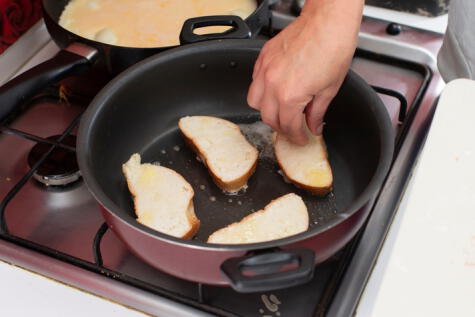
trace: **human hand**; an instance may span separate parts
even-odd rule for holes
[[[262,119],[275,130],[286,135],[292,142],[303,145],[307,143],[305,123],[313,134],[318,135],[322,133],[323,125],[323,118],[329,104],[338,91],[348,70],[356,45],[357,35],[361,18],[362,0],[308,0],[301,15],[275,37],[267,42],[262,49],[254,67],[253,78],[248,94],[248,104],[255,109],[260,110]]]

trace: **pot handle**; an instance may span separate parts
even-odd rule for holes
[[[52,58],[15,77],[0,88],[0,122],[2,122],[10,113],[27,100],[47,86],[64,78],[70,75],[78,74],[88,69],[97,55],[97,50],[81,43],[73,43],[60,51]]]
[[[240,17],[233,15],[218,15],[214,16],[206,16],[187,19],[184,23],[180,35],[180,44],[187,44],[216,39],[246,39],[251,37],[251,31],[248,25]],[[195,29],[208,26],[230,26],[233,28],[222,33],[213,33],[200,35],[193,33]]]
[[[304,248],[297,248],[288,250],[266,251],[241,257],[231,258],[223,262],[221,266],[221,270],[230,282],[232,288],[237,291],[242,293],[261,292],[285,288],[306,283],[312,279],[315,265],[315,255],[312,250]],[[294,265],[291,269],[284,271],[278,271],[287,265]]]

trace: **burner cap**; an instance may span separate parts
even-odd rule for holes
[[[70,184],[78,180],[81,176],[76,158],[76,153],[72,151],[59,147],[57,147],[39,167],[33,175],[36,180],[48,186],[62,186]],[[46,152],[50,150],[51,144],[37,143],[31,150],[28,156],[28,164],[31,167],[39,161]],[[64,139],[62,143],[69,146],[75,147],[77,137],[70,135]],[[55,141],[61,136],[57,135],[46,138],[51,141]]]

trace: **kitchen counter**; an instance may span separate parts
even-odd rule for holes
[[[8,316],[12,317],[23,316],[73,317],[94,316],[137,317],[141,317],[145,316],[144,314],[115,303],[77,289],[40,275],[10,264],[6,262],[0,261],[0,277],[2,281],[2,287],[0,287],[0,301],[2,309],[2,316]]]
[[[473,119],[475,115],[475,81],[460,79],[448,84],[444,90],[436,111],[428,137],[412,179],[401,202],[394,220],[358,307],[357,316],[369,317],[374,316],[475,316],[475,303],[472,298],[475,291],[475,173],[473,161],[475,150]]]

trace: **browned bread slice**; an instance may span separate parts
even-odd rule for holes
[[[135,212],[137,216],[137,221],[153,229],[173,236],[187,239],[192,238],[199,228],[200,222],[197,218],[194,212],[193,201],[194,192],[190,184],[180,175],[174,171],[168,168],[147,163],[141,165],[141,158],[139,154],[133,154],[127,162],[123,166],[123,172],[126,178],[129,190],[134,198]]]
[[[257,164],[258,154],[258,150],[249,143],[241,132],[239,126],[227,120],[219,118],[207,116],[187,116],[179,120],[179,127],[185,139],[192,149],[196,152],[208,169],[215,183],[223,190],[232,192],[237,191],[244,187],[250,177],[254,172]]]
[[[262,210],[256,212],[245,217],[240,221],[232,224],[213,233],[208,239],[208,243],[225,244],[241,244],[262,242],[279,239],[297,234],[307,230],[309,225],[309,218],[307,208],[300,196],[292,193],[280,197],[272,201]]]
[[[274,136],[274,150],[277,161],[286,177],[298,187],[308,191],[314,194],[323,196],[332,190],[333,179],[331,167],[328,158],[326,146],[322,135],[318,136],[308,133],[309,138],[309,142],[303,146],[292,143],[283,135],[276,133]]]

